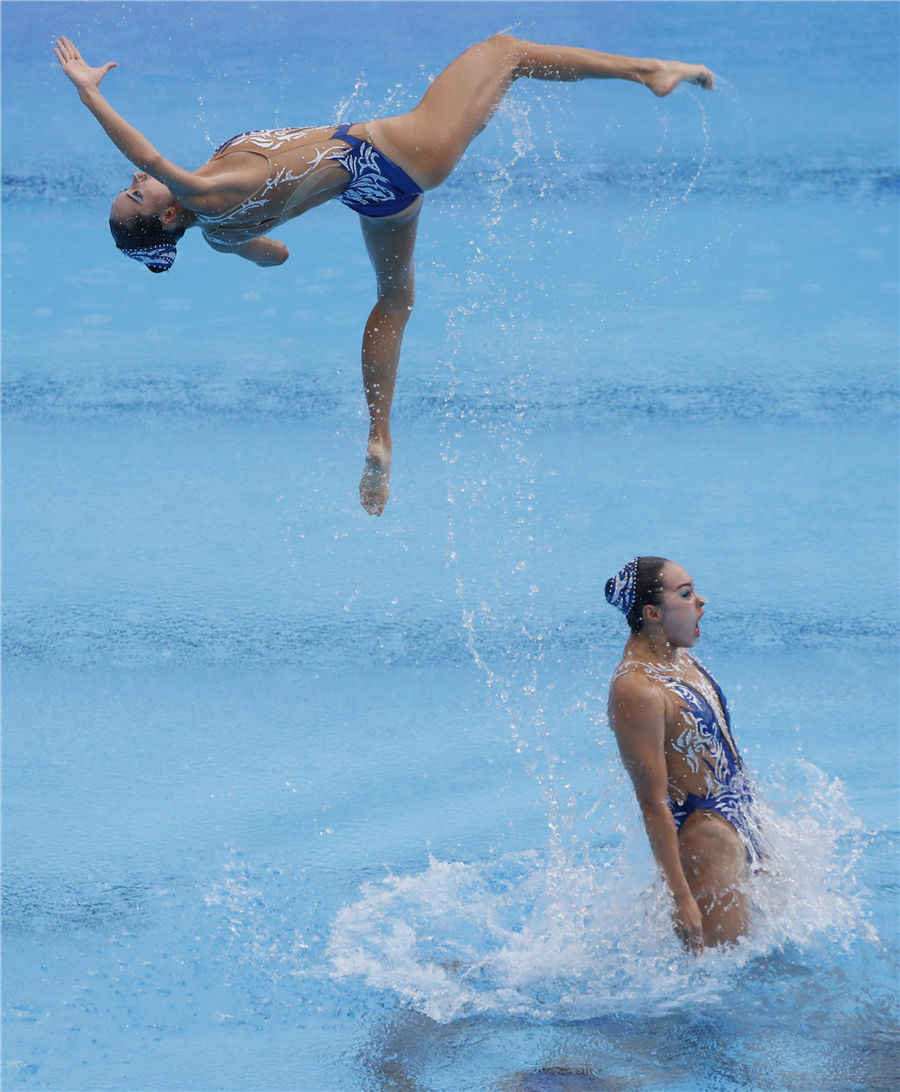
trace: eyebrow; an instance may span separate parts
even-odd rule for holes
[[[675,590],[677,591],[683,588],[687,587],[689,588],[693,586],[693,581],[688,581],[676,586]]]

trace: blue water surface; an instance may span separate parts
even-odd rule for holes
[[[25,3],[3,3],[3,1087],[98,1090],[700,1090],[883,1091],[897,1087],[897,589],[898,21],[894,3]],[[374,285],[354,214],[334,203],[283,229],[292,260],[268,271],[214,253],[189,232],[171,273],[154,278],[115,253],[104,221],[130,170],[80,103],[52,56],[52,39],[66,33],[93,63],[119,62],[103,86],[113,104],[176,162],[198,166],[229,135],[252,128],[374,117],[411,108],[437,70],[470,43],[503,28],[533,39],[706,62],[718,75],[714,94],[685,86],[663,101],[630,83],[518,84],[447,184],[427,196],[418,249],[418,302],[406,336],[395,405],[393,495],[383,518],[367,517],[355,498],[367,430],[357,352]],[[605,578],[636,553],[661,553],[685,564],[710,603],[698,652],[720,678],[765,811],[771,870],[754,881],[755,931],[739,948],[689,960],[677,947],[636,808],[605,720],[606,689],[626,634],[601,595]]]

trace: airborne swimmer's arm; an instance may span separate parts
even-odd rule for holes
[[[267,267],[280,265],[287,261],[289,254],[288,248],[281,242],[264,236],[260,236],[245,243],[233,246],[229,246],[206,239],[207,243],[217,252],[235,254],[252,262],[261,267]]]
[[[161,155],[148,139],[119,115],[105,99],[99,90],[101,82],[110,70],[118,65],[111,61],[96,69],[86,64],[73,42],[62,36],[56,44],[54,51],[64,72],[76,87],[82,102],[92,113],[115,145],[130,162],[168,187],[177,199],[207,194],[211,188],[210,181],[181,168]]]

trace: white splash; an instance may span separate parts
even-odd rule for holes
[[[786,948],[805,950],[817,965],[829,948],[878,943],[865,915],[865,897],[853,878],[854,864],[863,851],[864,830],[847,812],[842,787],[811,766],[798,771],[804,788],[789,821],[766,812],[767,871],[753,878],[751,892],[757,915],[751,935],[733,948],[707,951],[701,960],[684,953],[671,931],[669,898],[649,867],[649,852],[639,829],[619,846],[583,848],[577,859],[557,847],[470,863],[430,860],[428,869],[416,875],[393,875],[362,887],[359,900],[339,911],[326,946],[332,975],[338,979],[357,977],[373,989],[391,992],[439,1023],[475,1015],[521,1016],[540,1020],[587,1019],[611,1012],[665,1013],[686,1005],[714,1005],[733,988],[736,975]]]

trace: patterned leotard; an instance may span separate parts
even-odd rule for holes
[[[373,217],[389,216],[408,207],[422,192],[418,184],[372,144],[348,134],[349,125],[343,125],[334,130],[287,128],[247,132],[232,138],[216,150],[211,159],[220,159],[234,152],[250,152],[263,156],[269,164],[267,177],[255,193],[223,213],[197,213],[197,221],[208,242],[225,246],[238,246],[266,233],[296,214],[298,206],[313,199],[326,188],[333,188],[347,180],[335,197],[362,215]],[[321,169],[331,164],[340,169],[336,172]]]
[[[612,679],[638,669],[674,696],[684,717],[684,727],[674,736],[667,736],[666,745],[685,761],[693,775],[705,770],[706,789],[702,795],[688,792],[669,782],[668,803],[678,831],[690,815],[697,811],[714,811],[732,825],[744,846],[749,861],[754,864],[761,856],[757,827],[753,817],[754,805],[744,765],[733,739],[727,702],[717,682],[700,662],[690,655],[689,660],[698,670],[701,684],[693,686],[665,672],[660,666],[640,661],[629,660],[619,664]]]

